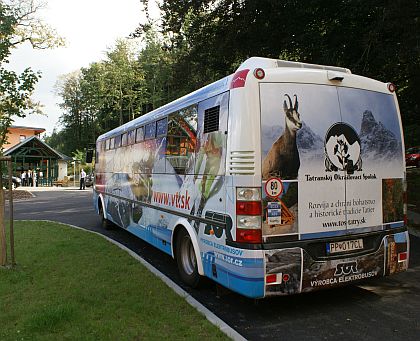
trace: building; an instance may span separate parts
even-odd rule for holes
[[[18,144],[29,137],[36,136],[39,138],[41,133],[45,132],[44,128],[27,127],[21,126],[11,126],[8,130],[8,132],[7,143],[3,146],[4,150],[10,149],[12,147]]]
[[[39,185],[51,186],[53,181],[64,179],[67,174],[67,163],[74,160],[69,157],[53,149],[40,139],[40,134],[46,130],[41,128],[13,126],[9,129],[8,142],[4,147],[4,156],[10,156],[12,159],[14,175],[20,176],[22,172],[30,170],[37,172],[39,179]]]

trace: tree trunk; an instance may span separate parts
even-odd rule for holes
[[[2,186],[0,188],[0,266],[6,266],[7,256],[6,244],[5,225],[4,221],[5,205],[5,199],[4,192]]]

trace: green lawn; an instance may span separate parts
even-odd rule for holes
[[[59,339],[78,340],[109,340],[190,339],[229,339],[213,325],[137,261],[116,246],[96,235],[58,224],[43,222],[15,222],[15,250],[17,266],[14,270],[0,268],[0,340],[55,340]]]

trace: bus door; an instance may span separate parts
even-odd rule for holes
[[[342,121],[339,128],[345,148],[341,150],[346,175],[345,179],[346,185],[346,218],[348,234],[374,231],[389,227],[403,227],[403,184],[404,174],[401,131],[398,112],[392,93],[388,94],[360,89],[339,87],[338,92]]]
[[[195,188],[197,192],[194,203],[194,209],[195,215],[205,219],[204,226],[204,234],[216,237],[216,240],[224,241],[226,237],[225,231],[226,223],[226,217],[225,213],[226,205],[226,195],[225,172],[227,137],[228,107],[229,92],[226,92],[201,102],[198,105],[198,125],[195,166],[194,175]]]
[[[263,240],[268,243],[285,240],[291,240],[321,238],[346,234],[345,209],[345,172],[340,166],[341,136],[336,134],[334,127],[342,121],[336,87],[321,84],[275,83],[261,83],[260,88],[261,99],[262,181],[264,210],[263,221]],[[325,157],[329,152],[335,156],[329,160]],[[333,137],[326,139],[329,134]]]

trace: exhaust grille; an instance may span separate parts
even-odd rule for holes
[[[229,158],[229,169],[228,171],[230,175],[255,175],[255,151],[231,151]]]

